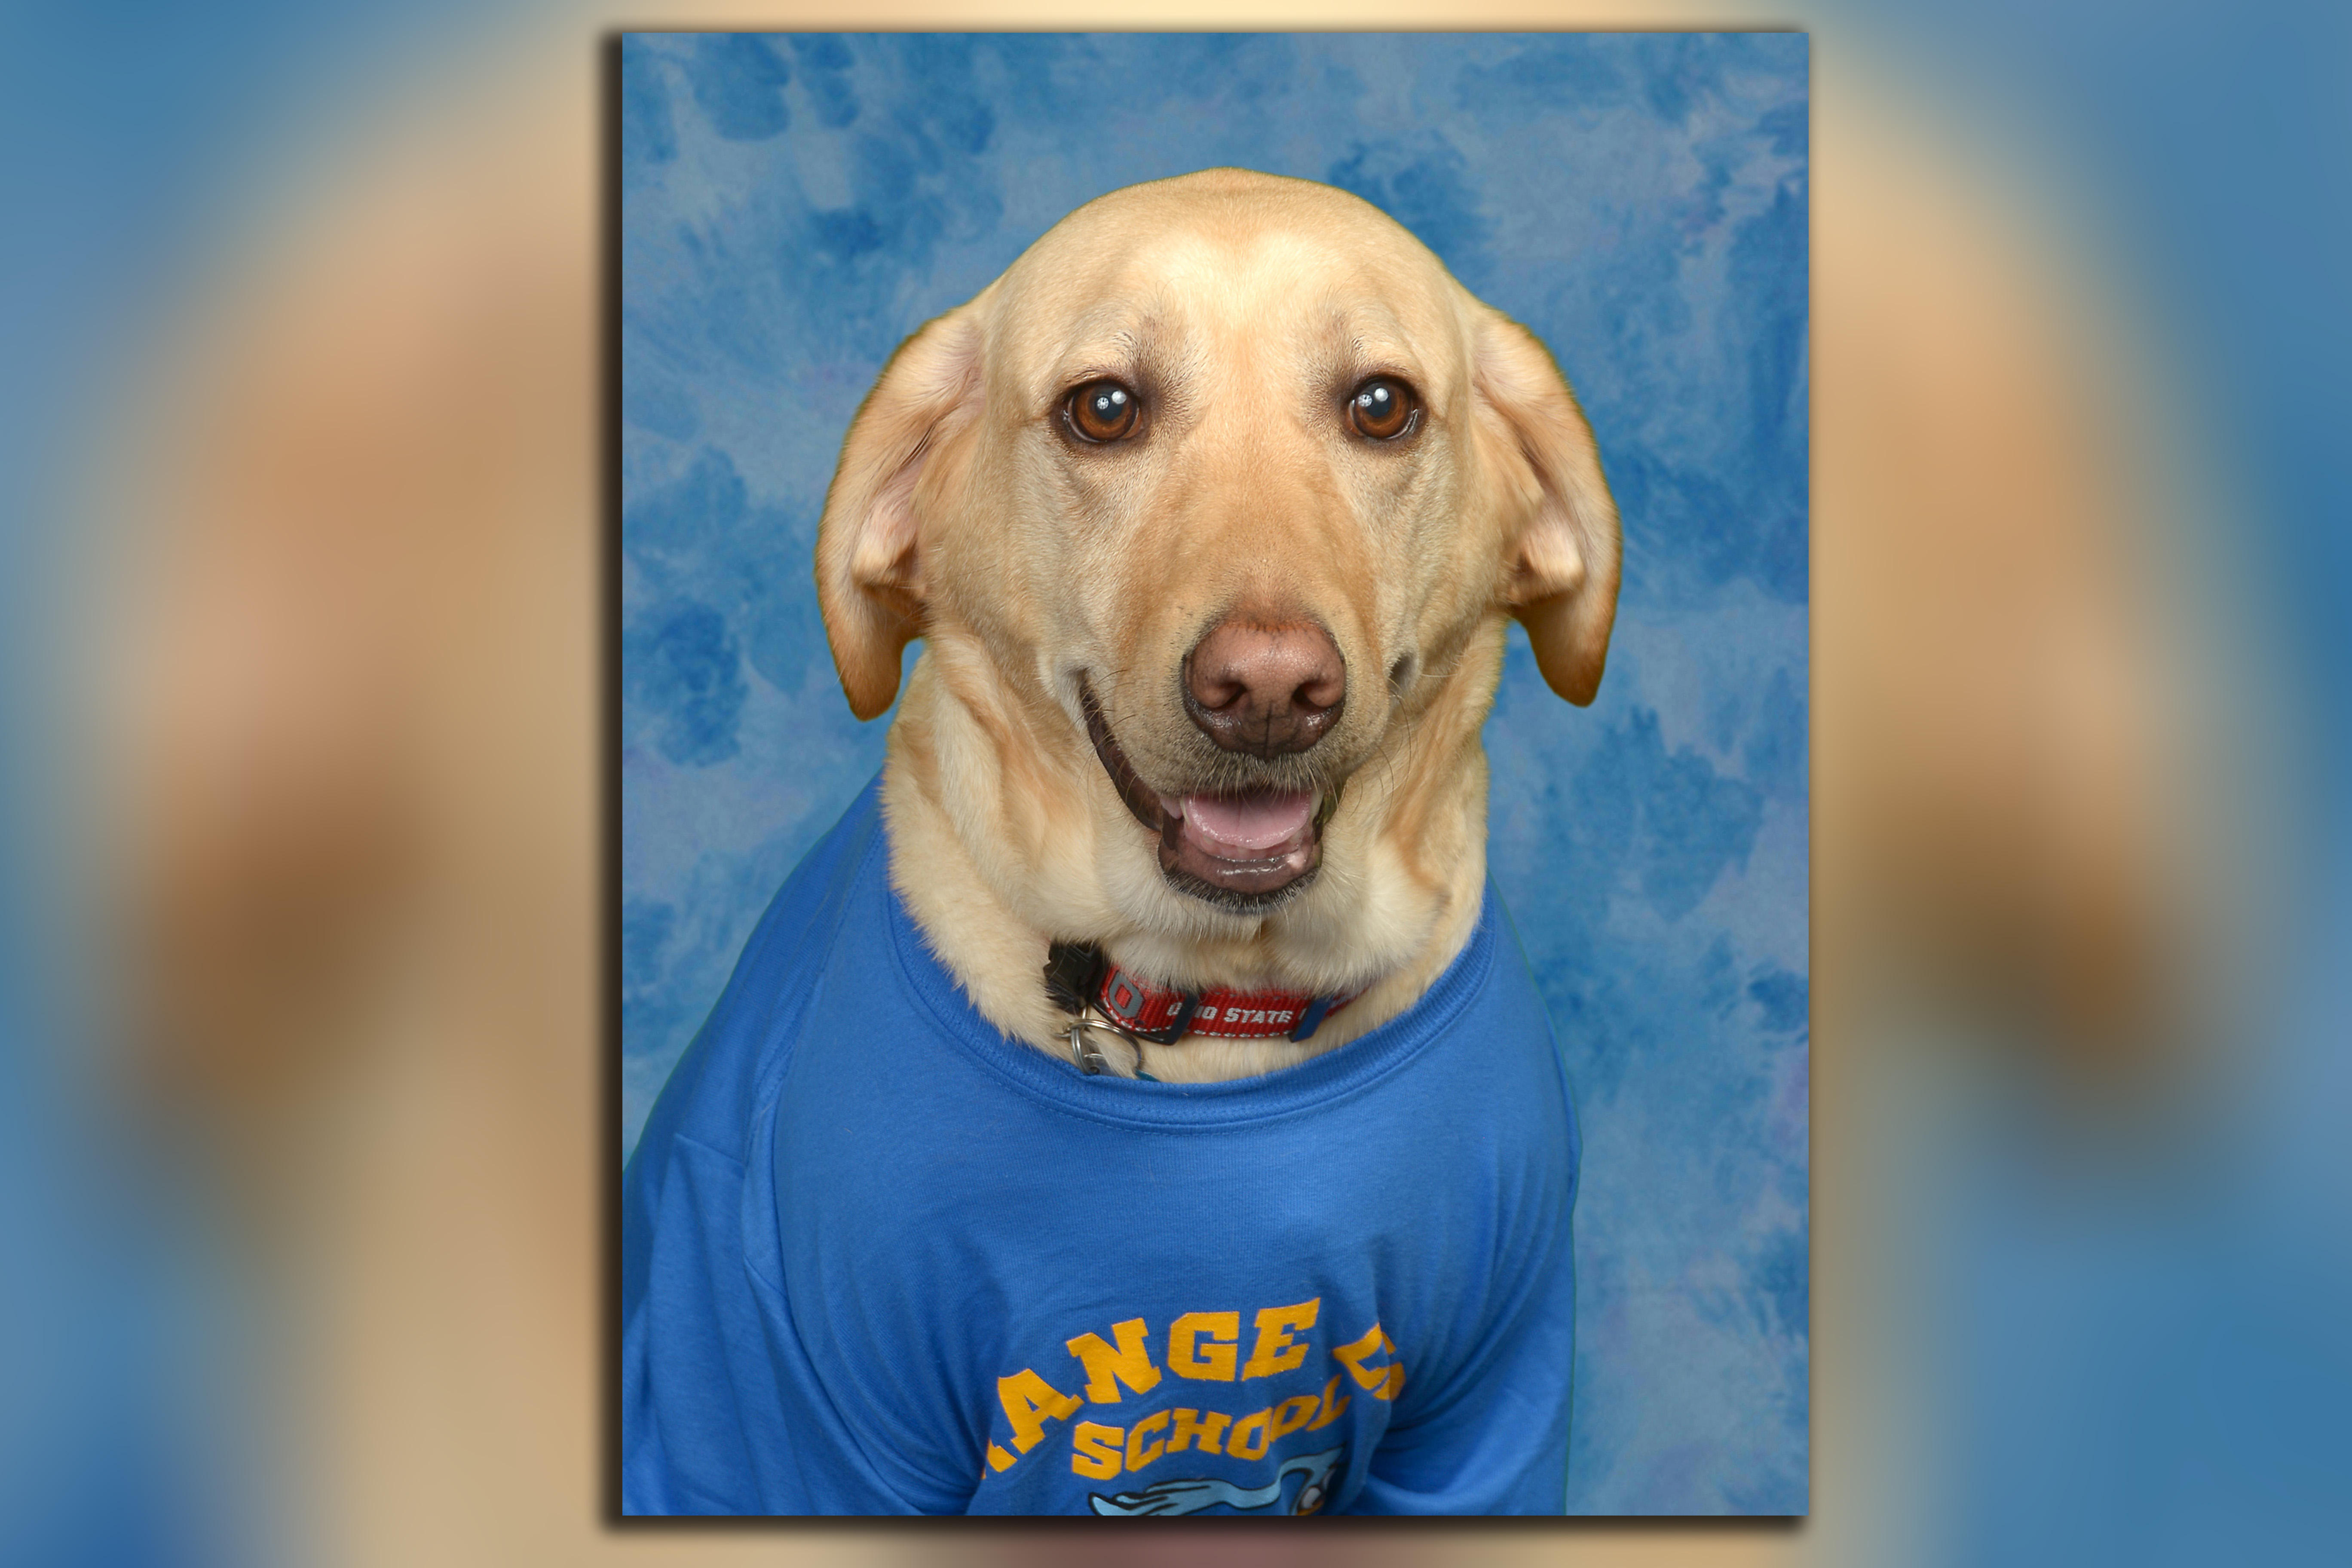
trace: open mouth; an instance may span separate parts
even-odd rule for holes
[[[1140,823],[1157,836],[1160,868],[1173,887],[1215,904],[1238,910],[1261,910],[1304,890],[1320,866],[1320,832],[1339,802],[1337,786],[1323,793],[1267,788],[1234,794],[1164,795],[1146,785],[1125,757],[1084,678],[1078,687],[1091,742],[1123,801]]]

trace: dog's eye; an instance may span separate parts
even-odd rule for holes
[[[1071,426],[1082,438],[1096,442],[1118,441],[1131,433],[1137,421],[1138,398],[1128,387],[1115,381],[1102,380],[1082,386],[1072,394],[1066,407]]]
[[[1348,413],[1350,424],[1357,432],[1374,440],[1391,440],[1403,434],[1411,425],[1419,405],[1410,387],[1393,378],[1378,375],[1364,382],[1350,397]]]

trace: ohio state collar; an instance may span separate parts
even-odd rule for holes
[[[1273,989],[1240,991],[1220,986],[1192,993],[1152,984],[1113,964],[1092,943],[1061,943],[1052,945],[1045,970],[1048,992],[1066,1011],[1080,1013],[1088,1005],[1097,1010],[1122,1033],[1157,1044],[1171,1044],[1189,1033],[1212,1037],[1307,1039],[1326,1018],[1348,1005],[1362,993],[1321,996]]]

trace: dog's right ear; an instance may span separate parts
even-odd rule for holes
[[[898,692],[903,649],[922,629],[926,605],[921,543],[934,488],[922,484],[927,469],[936,469],[940,452],[978,417],[982,389],[982,331],[972,304],[933,320],[904,342],[890,360],[851,425],[828,495],[817,541],[816,576],[819,602],[836,668],[853,712],[862,721],[883,713]]]
[[[1533,334],[1496,311],[1486,310],[1477,334],[1474,389],[1497,464],[1515,502],[1507,531],[1503,603],[1526,628],[1541,673],[1555,693],[1581,707],[1596,696],[1612,628],[1621,573],[1622,536],[1617,510],[1604,479],[1591,427],[1553,358]]]

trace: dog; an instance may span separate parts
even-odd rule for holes
[[[1549,685],[1572,703],[1590,703],[1601,677],[1620,575],[1620,527],[1588,424],[1552,360],[1531,334],[1471,297],[1405,230],[1355,197],[1311,184],[1222,170],[1130,189],[1086,207],[973,300],[925,327],[893,359],[852,426],[819,531],[817,584],[832,649],[853,710],[869,719],[890,705],[909,637],[926,640],[890,734],[885,781],[893,885],[984,1017],[1044,1051],[1068,1051],[1066,1019],[1035,981],[1052,941],[1090,942],[1120,965],[1174,988],[1353,998],[1307,1038],[1191,1037],[1104,1052],[1110,1070],[1196,1083],[1257,1075],[1341,1046],[1408,1008],[1465,944],[1485,885],[1486,765],[1478,733],[1498,680],[1507,615],[1522,622]]]
[[[877,782],[793,874],[655,1108],[624,1178],[624,1510],[656,1512],[1559,1512],[1565,1499],[1577,1136],[1557,1042],[1485,883],[1483,721],[1497,683],[1507,616],[1524,623],[1548,682],[1581,704],[1601,680],[1619,579],[1620,530],[1588,426],[1553,362],[1530,334],[1470,297],[1406,231],[1353,195],[1298,181],[1224,169],[1112,193],[1066,218],[971,302],[924,327],[897,353],[851,426],[818,532],[818,595],[845,693],[861,718],[891,705],[908,641],[923,638]]]

